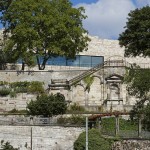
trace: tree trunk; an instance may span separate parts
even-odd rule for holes
[[[45,67],[47,60],[51,57],[49,56],[46,58],[45,56],[41,65],[40,62],[38,55],[36,58],[37,58],[37,62],[39,70],[44,70],[45,68]]]
[[[22,63],[22,69],[20,69],[24,71],[25,67],[25,65],[24,60]]]

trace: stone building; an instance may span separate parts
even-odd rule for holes
[[[36,67],[34,68],[27,68],[27,66],[25,71],[20,71],[20,64],[8,65],[7,70],[1,70],[0,77],[0,81],[7,81],[11,82],[20,81],[41,81],[45,83],[45,89],[49,90],[49,93],[60,93],[64,94],[66,99],[71,103],[71,105],[75,103],[79,105],[85,106],[89,110],[94,110],[103,109],[107,111],[112,111],[119,110],[126,111],[130,110],[135,103],[137,98],[129,96],[126,90],[126,85],[122,82],[125,72],[125,66],[130,67],[134,62],[143,68],[150,68],[150,59],[141,57],[131,58],[124,58],[124,49],[119,46],[118,40],[112,40],[100,39],[97,37],[91,37],[90,35],[91,40],[89,43],[88,50],[81,53],[77,55],[76,60],[67,60],[63,58],[58,58],[52,61],[50,59],[44,71],[38,71]],[[26,107],[26,102],[30,101],[31,98],[35,98],[35,96],[27,93],[23,93],[22,95],[18,95],[17,98],[9,98],[11,97],[4,98],[0,97],[1,101],[0,107],[6,110],[14,107],[18,109],[22,109]],[[87,82],[91,82],[90,84]]]

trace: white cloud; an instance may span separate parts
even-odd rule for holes
[[[95,35],[101,37],[99,38],[113,39],[117,39],[119,34],[124,30],[123,28],[126,24],[126,19],[130,10],[131,10],[135,9],[135,5],[133,4],[131,0],[100,0],[96,3],[87,4],[81,3],[83,4],[79,4],[75,7],[83,6],[85,9],[85,14],[89,17],[82,23],[84,23],[84,27],[88,30],[90,35]]]

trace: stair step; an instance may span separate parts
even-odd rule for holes
[[[68,84],[49,84],[49,87],[63,87],[70,86]]]
[[[59,83],[63,84],[66,84],[68,81],[65,79],[52,79],[51,82],[53,84],[61,84]]]

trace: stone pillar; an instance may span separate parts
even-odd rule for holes
[[[86,91],[84,92],[85,98],[85,105],[87,108],[88,104],[88,92]]]
[[[141,137],[141,132],[142,130],[141,131],[142,127],[142,123],[141,125],[142,118],[143,117],[139,116],[138,123],[138,137]]]
[[[119,115],[116,115],[115,118],[116,122],[115,127],[115,135],[117,136],[119,133]]]

